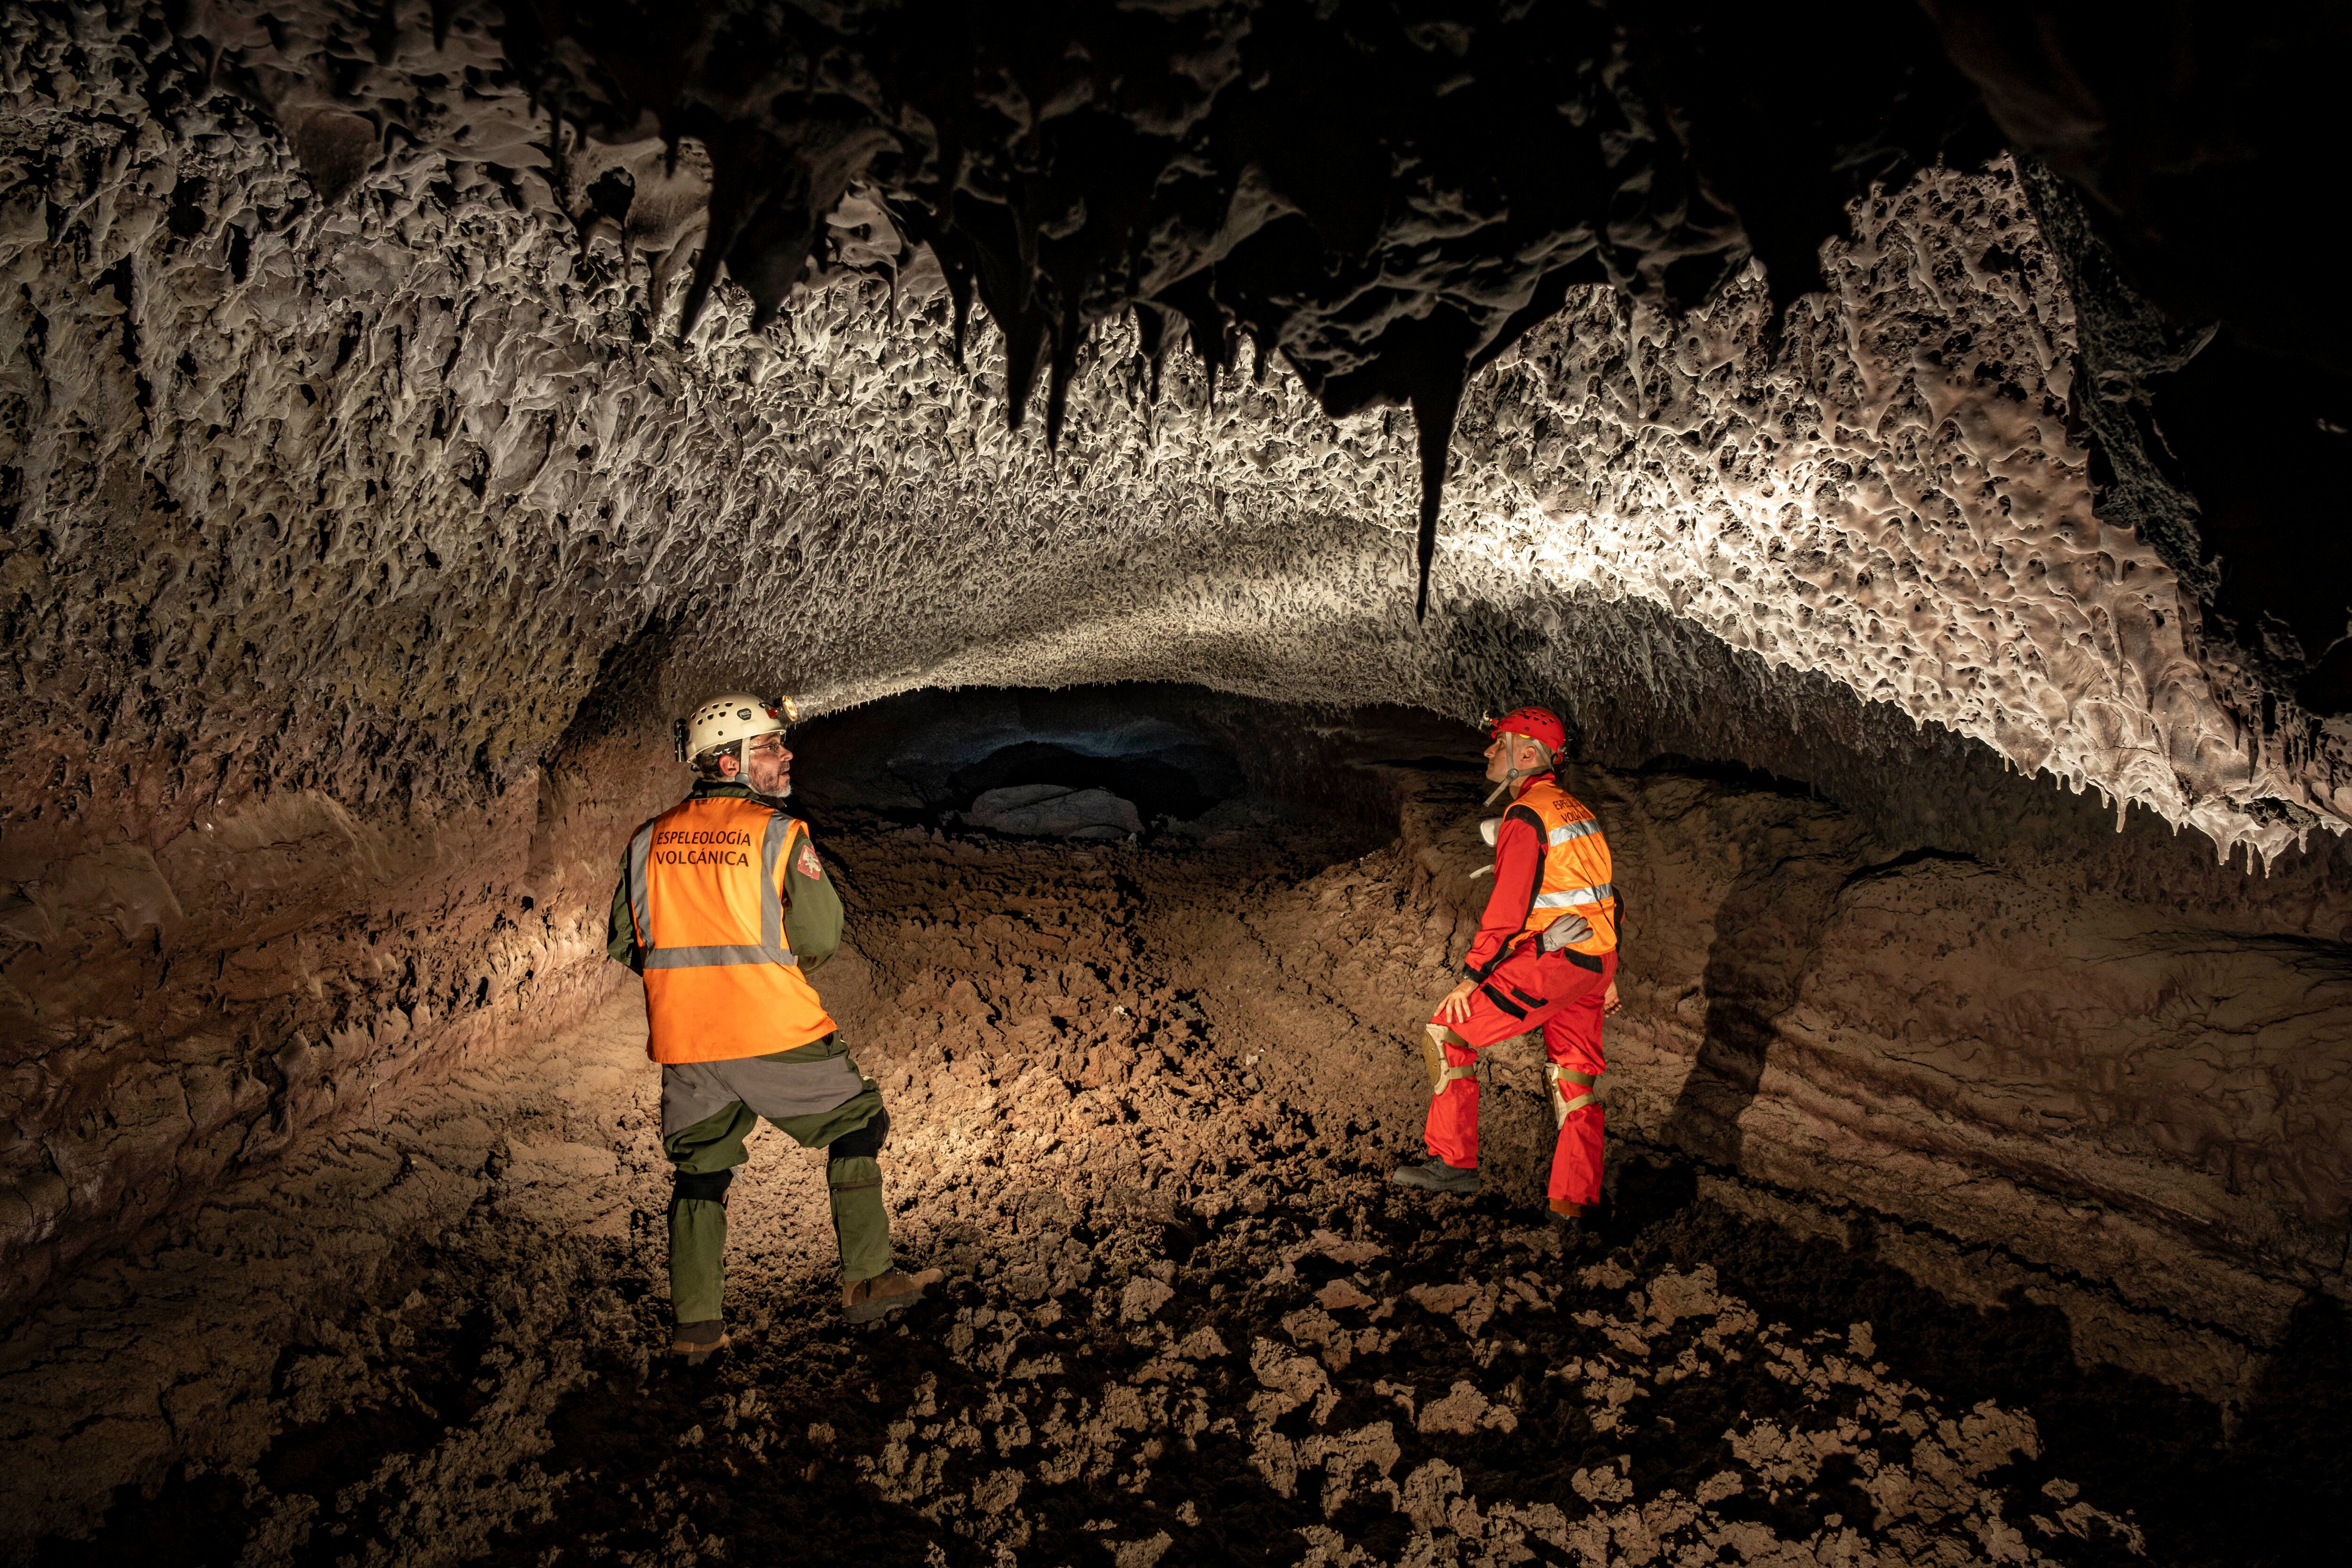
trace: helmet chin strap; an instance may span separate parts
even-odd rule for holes
[[[736,742],[736,754],[739,765],[740,782],[760,798],[780,800],[789,796],[791,790],[789,779],[785,780],[780,789],[772,791],[760,787],[754,780],[750,763],[751,752],[751,737]]]
[[[1549,770],[1553,764],[1548,762],[1528,769],[1512,768],[1481,805],[1490,806],[1520,782]]]

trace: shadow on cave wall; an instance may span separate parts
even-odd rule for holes
[[[2222,1517],[2231,1522],[2252,1561],[2318,1562],[2341,1552],[2344,1510],[2352,1501],[2352,1312],[2343,1301],[2314,1290],[2294,1311],[2285,1334],[2240,1422],[2231,1445],[2231,1473],[2217,1478]]]
[[[1664,1141],[1705,1160],[1738,1169],[1744,1142],[1738,1120],[1757,1098],[1777,1021],[1794,1005],[1817,959],[1839,895],[1851,883],[1856,855],[1853,831],[1825,812],[1776,825],[1761,842],[1745,847],[1746,862],[1714,916],[1714,936],[1700,980],[1706,1005],[1700,1051],[1664,1125]],[[1759,775],[1735,777],[1736,784],[1804,799],[1811,792],[1785,781]],[[1677,758],[1674,765],[1645,768],[1716,778],[1724,770],[1684,766]],[[1629,910],[1628,943],[1638,944],[1639,912]]]
[[[1713,917],[1713,937],[1698,981],[1706,1003],[1700,1049],[1660,1132],[1664,1143],[1707,1162],[1739,1170],[1746,1142],[1739,1120],[1758,1098],[1778,1024],[1796,1005],[1820,954],[1842,898],[1860,885],[1929,860],[1981,865],[1981,857],[1965,850],[1905,842],[1838,803],[1825,802],[1812,785],[1740,764],[1667,753],[1642,765],[1641,774],[1695,778],[1815,805],[1739,848],[1744,863]],[[1628,908],[1624,936],[1630,953],[1641,950],[1641,910]]]
[[[1932,847],[1916,847],[1874,864],[1856,866],[1851,846],[1807,846],[1792,831],[1738,877],[1715,916],[1715,936],[1701,981],[1708,1002],[1701,1049],[1664,1125],[1667,1142],[1702,1158],[1738,1168],[1744,1138],[1738,1121],[1757,1098],[1777,1022],[1794,1006],[1817,960],[1838,902],[1849,889],[1929,859],[1979,865],[1974,855]]]

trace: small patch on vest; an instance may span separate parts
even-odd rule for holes
[[[811,844],[804,838],[799,847],[796,858],[796,867],[802,876],[811,880],[822,879],[823,867]]]

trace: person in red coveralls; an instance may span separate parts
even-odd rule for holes
[[[1468,1194],[1478,1192],[1476,1052],[1504,1040],[1540,1030],[1546,1046],[1551,1104],[1559,1129],[1549,1184],[1550,1217],[1571,1234],[1586,1230],[1601,1197],[1603,1114],[1593,1087],[1603,1070],[1602,1018],[1618,1007],[1614,984],[1622,903],[1613,889],[1611,854],[1595,815],[1558,784],[1553,770],[1567,740],[1562,721],[1547,709],[1520,708],[1490,723],[1486,776],[1514,798],[1503,817],[1481,825],[1495,851],[1494,887],[1459,983],[1441,1001],[1426,1029],[1424,1049],[1433,1085],[1425,1128],[1426,1161],[1396,1169],[1393,1182],[1409,1189]]]

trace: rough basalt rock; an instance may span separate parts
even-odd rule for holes
[[[2179,584],[2147,546],[2097,523],[2069,420],[2074,342],[2068,304],[2011,172],[1931,174],[1856,213],[1857,237],[1829,253],[1833,290],[1776,319],[1754,279],[1687,316],[1656,315],[1591,285],[1469,390],[1438,577],[1455,626],[1412,634],[1394,594],[1418,459],[1386,417],[1328,420],[1302,384],[1279,374],[1213,405],[1187,361],[1155,409],[1132,336],[1103,339],[1072,384],[1066,457],[991,425],[1001,357],[954,372],[944,292],[836,284],[753,334],[748,296],[709,311],[688,349],[633,341],[666,315],[646,252],[592,236],[584,256],[483,176],[467,194],[438,153],[367,200],[321,210],[287,182],[285,153],[217,94],[205,103],[269,171],[184,191],[172,146],[142,163],[112,124],[65,120],[121,164],[120,184],[50,193],[64,228],[16,255],[77,268],[29,286],[16,317],[42,532],[16,560],[21,582],[115,561],[130,618],[100,619],[110,600],[27,601],[18,613],[34,691],[122,703],[130,668],[163,674],[141,733],[172,732],[189,757],[139,757],[163,777],[233,783],[241,770],[205,745],[250,743],[299,681],[307,721],[341,731],[332,757],[282,761],[271,776],[338,774],[379,794],[426,751],[452,786],[526,766],[567,719],[593,653],[654,617],[698,608],[675,653],[679,676],[764,667],[826,707],[914,684],[1173,676],[1295,694],[1294,667],[1324,661],[1317,696],[1385,695],[1458,710],[1514,688],[1612,683],[1572,646],[1626,642],[1611,601],[1645,599],[1780,666],[1813,669],[2041,768],[2267,855],[2337,806],[2334,751],[2244,730],[2231,687],[2199,664]],[[127,249],[135,310],[93,287]],[[178,713],[184,682],[230,700]],[[146,496],[144,524],[112,506],[116,492]],[[281,472],[317,449],[325,471]],[[294,602],[251,597],[274,578]],[[172,525],[204,507],[204,534]]]
[[[1521,273],[1497,283],[1454,364],[1498,350],[1459,397],[1427,623],[1412,602],[1431,449],[1402,418],[1332,395],[1360,365],[1285,328],[1254,345],[1248,383],[1142,324],[1058,334],[1059,445],[1006,426],[1043,350],[1031,308],[992,292],[988,331],[961,333],[960,264],[928,262],[887,190],[844,184],[810,276],[710,273],[712,205],[731,164],[700,134],[667,146],[655,125],[553,123],[480,15],[325,6],[100,15],[18,8],[1,19],[0,621],[11,649],[0,785],[8,1273],[12,1300],[307,1129],[350,1119],[401,1079],[573,1019],[604,984],[596,962],[614,845],[674,791],[662,721],[709,686],[789,686],[818,712],[919,687],[1171,679],[1293,700],[1409,703],[1457,717],[1531,697],[1560,705],[1591,756],[1633,765],[1662,751],[1750,764],[1838,791],[1857,813],[1914,813],[1919,768],[2038,770],[2271,865],[2321,868],[2352,802],[2340,737],[2202,646],[2182,563],[2096,515],[2074,304],[2011,163],[1905,170],[1855,204],[1801,298],[1709,230],[1709,290],[1675,292],[1666,210],[1641,207],[1625,289],[1530,259],[1553,313],[1520,321]],[[2029,833],[2004,795],[1937,797],[1970,831]],[[1408,289],[1374,313],[1413,321]],[[716,280],[688,323],[697,266]]]
[[[1502,1047],[1485,1069],[1487,1193],[1472,1202],[1396,1190],[1384,1168],[1416,1143],[1426,1088],[1417,1053],[1388,1020],[1444,983],[1459,930],[1456,771],[1424,767],[1368,775],[1413,801],[1406,841],[1380,846],[1348,825],[1076,849],[854,820],[827,827],[852,941],[822,973],[827,998],[894,1112],[884,1167],[900,1258],[943,1264],[950,1278],[901,1324],[857,1333],[840,1325],[821,1160],[761,1134],[730,1191],[730,1355],[698,1370],[669,1361],[660,1234],[671,1189],[637,1000],[621,996],[581,1028],[524,1039],[384,1106],[370,1124],[223,1183],[143,1257],[97,1261],[0,1346],[0,1561],[543,1556],[597,1563],[740,1561],[747,1539],[791,1539],[808,1560],[1203,1562],[1541,1554],[1588,1565],[1738,1552],[1754,1561],[2306,1562],[2325,1552],[2333,1515],[2305,1507],[2342,1463],[2308,1436],[2341,1426],[2326,1300],[2240,1334],[2020,1256],[2050,1231],[2031,1212],[1990,1243],[1904,1221],[1855,1193],[1799,1192],[1644,1146],[1688,1061],[1694,1017],[1748,1002],[1714,965],[1696,1000],[1643,980],[1612,1037],[1610,1245],[1571,1255],[1534,1210],[1551,1119],[1524,1048]],[[1726,826],[1768,822],[1841,853],[1868,836],[1832,808],[1750,783],[1593,772],[1577,781],[1610,807],[1639,890],[1689,889],[1642,923],[1661,968],[1709,922],[1753,954],[1738,884],[1687,865],[1725,856]],[[2032,1064],[1986,1052],[1933,1062],[1966,1081],[1945,1104],[1972,1129],[2032,1078]],[[1792,1035],[1828,1013],[1864,1026],[1878,989],[1842,979],[1861,938],[1833,930]],[[1974,874],[2048,893],[2057,860]],[[1370,726],[1358,738],[1392,748],[1444,733]],[[1786,1124],[1758,1120],[1741,1163],[1776,1147]],[[1889,1079],[1839,1085],[1884,1113]]]
[[[2322,876],[2260,906],[2214,907],[2147,889],[2131,893],[2060,853],[1986,853],[1906,842],[1828,804],[1732,780],[1578,768],[1570,786],[1608,822],[1631,931],[1620,983],[1629,1010],[1610,1032],[1607,1110],[1612,1132],[1682,1151],[1768,1186],[1922,1227],[1967,1251],[1986,1248],[2099,1284],[2149,1319],[2127,1331],[2166,1345],[2165,1323],[2198,1325],[2208,1342],[2196,1352],[2170,1345],[2146,1362],[2225,1400],[2249,1363],[2234,1345],[2274,1343],[2299,1301],[2334,1287],[2352,1183],[2341,1131],[2352,1108],[2352,976],[2337,957],[2352,895],[2340,875]],[[1478,787],[1400,774],[1405,847],[1434,910],[1474,922],[1486,885],[1467,876],[1490,857],[1476,832]],[[1336,932],[1273,927],[1274,942],[1328,955],[1340,990],[1381,988],[1382,964],[1358,955],[1399,947],[1360,915]],[[1386,910],[1392,871],[1339,868],[1304,889],[1318,907]],[[1540,1099],[1538,1052],[1497,1052],[1496,1080]],[[2116,1331],[2111,1307],[2070,1300],[2086,1343]],[[1967,1296],[1944,1263],[1907,1265]],[[2141,850],[2179,865],[2169,844]]]

